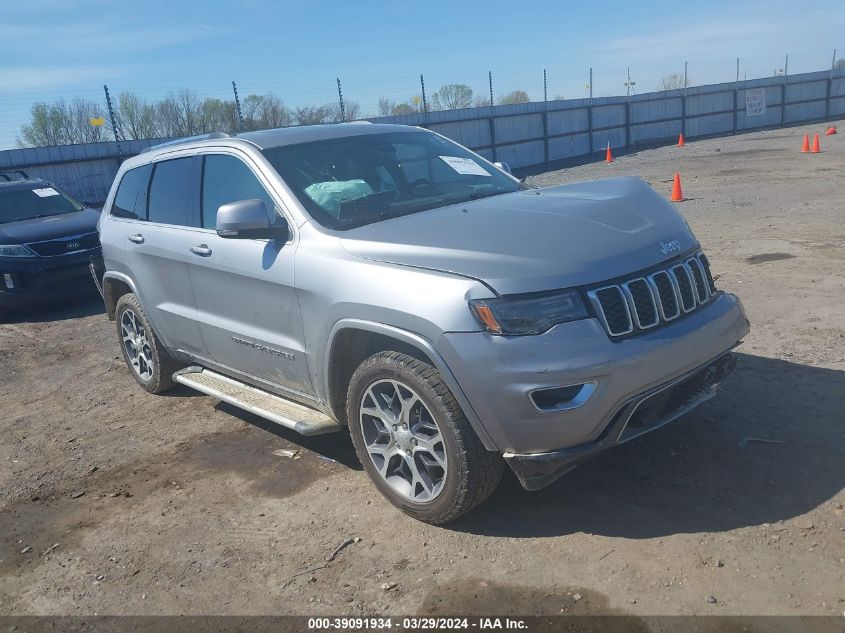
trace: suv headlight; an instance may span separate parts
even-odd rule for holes
[[[541,334],[555,325],[588,317],[587,308],[576,290],[567,290],[551,293],[505,297],[493,299],[474,300],[469,303],[474,314],[490,333],[503,335],[524,335]]]
[[[35,253],[25,246],[21,245],[0,245],[0,257],[36,257]]]

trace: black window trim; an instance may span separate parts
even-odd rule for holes
[[[146,222],[148,217],[149,191],[155,164],[153,160],[127,169],[122,175],[108,209],[108,215],[110,219],[133,222]],[[144,217],[128,217],[114,213],[117,195],[124,180],[129,173],[133,171],[145,168],[150,166],[150,172],[147,181],[145,196]]]
[[[197,153],[192,153],[188,154],[166,155],[164,158],[151,161],[152,168],[147,187],[145,217],[144,221],[150,224],[163,227],[175,227],[181,229],[189,229],[193,230],[202,229],[200,218],[200,209],[198,205],[198,199],[202,192],[197,192],[198,171],[202,155]],[[149,219],[149,208],[151,187],[159,164],[175,160],[181,160],[188,159],[191,161],[190,168],[190,174],[192,194],[192,206],[189,219],[194,223],[187,225],[173,224],[161,222],[154,222]]]

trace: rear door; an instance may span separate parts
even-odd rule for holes
[[[193,255],[191,273],[203,338],[213,361],[248,375],[301,394],[313,395],[305,353],[303,328],[298,298],[294,285],[294,256],[296,244],[291,222],[291,239],[286,243],[265,239],[228,239],[219,237],[215,231],[217,208],[226,203],[249,199],[262,199],[278,222],[285,222],[281,205],[269,192],[270,187],[246,155],[235,150],[224,152],[202,156],[200,208],[202,228],[197,244],[206,247],[205,255]]]
[[[126,235],[124,260],[129,273],[136,283],[142,304],[152,320],[153,326],[168,348],[194,353],[201,353],[203,349],[202,339],[197,320],[197,311],[189,270],[191,254],[189,249],[195,241],[193,233],[199,227],[197,191],[199,158],[192,156],[182,156],[154,163],[151,170],[151,178],[145,194],[144,205],[135,204],[135,218],[129,219]]]

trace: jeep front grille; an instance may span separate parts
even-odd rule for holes
[[[691,313],[709,302],[716,291],[709,268],[709,263],[704,255],[699,253],[674,262],[665,267],[609,285],[602,286],[587,291],[587,295],[609,335],[614,338],[636,335],[671,321],[684,314]]]

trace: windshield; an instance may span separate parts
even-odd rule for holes
[[[395,132],[344,137],[265,149],[263,153],[315,220],[329,228],[341,230],[430,209],[520,190],[520,185],[497,169],[485,164],[469,151],[433,133],[419,132]]]
[[[83,210],[83,206],[62,192],[46,184],[40,184],[31,188],[16,188],[5,191],[0,187],[0,223],[7,223],[63,214]]]

